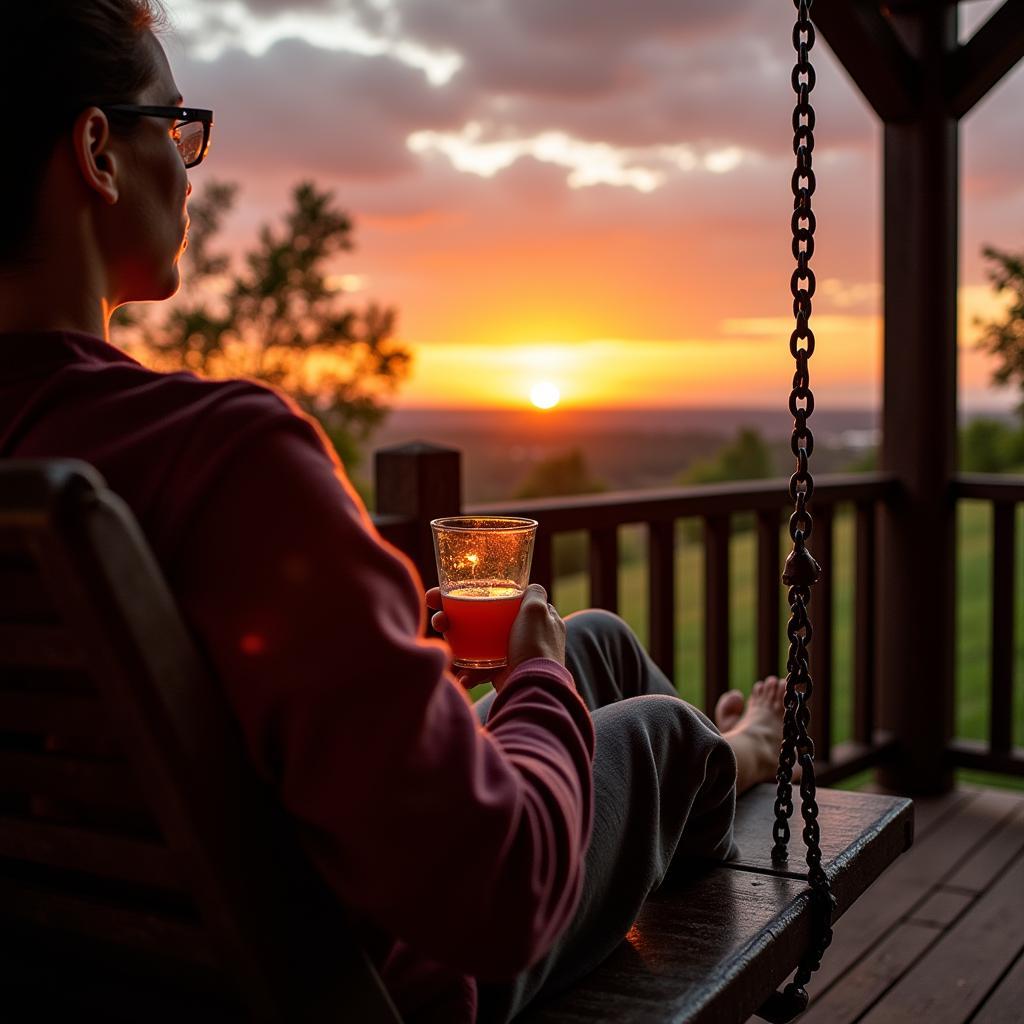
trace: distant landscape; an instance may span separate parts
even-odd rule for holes
[[[513,496],[532,468],[544,460],[577,449],[583,452],[591,473],[613,490],[667,486],[698,460],[711,456],[745,427],[756,429],[770,446],[780,474],[789,472],[792,459],[788,444],[793,419],[783,410],[728,408],[639,410],[463,411],[399,409],[392,412],[383,427],[376,431],[360,472],[370,477],[372,449],[417,440],[458,447],[463,453],[464,497],[467,503],[501,500]],[[815,411],[812,422],[816,440],[814,460],[818,472],[843,471],[872,449],[877,439],[877,414],[869,409]]]

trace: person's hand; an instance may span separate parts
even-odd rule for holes
[[[507,667],[496,670],[482,670],[456,669],[457,677],[461,685],[468,689],[480,683],[489,681],[500,691],[510,671],[524,661],[537,657],[550,658],[564,665],[566,625],[552,605],[548,603],[546,590],[538,584],[531,584],[526,589],[521,606],[510,630]],[[426,604],[434,612],[430,623],[437,632],[446,633],[449,626],[448,616],[443,612],[440,590],[435,587],[426,593]]]

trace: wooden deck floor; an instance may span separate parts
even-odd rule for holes
[[[899,858],[836,925],[834,941],[810,987],[812,1002],[800,1024],[1022,1024],[1024,1020],[1024,793],[993,789],[963,788],[939,799],[916,801],[916,840],[911,850]]]

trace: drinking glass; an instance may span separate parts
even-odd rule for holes
[[[458,667],[480,669],[500,668],[507,664],[508,642],[511,626],[519,610],[528,581],[537,524],[537,520],[508,517],[458,516],[438,519],[431,522],[443,608],[450,622],[446,636],[453,653],[453,664]]]

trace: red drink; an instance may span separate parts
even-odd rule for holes
[[[523,599],[523,590],[506,582],[482,581],[469,580],[442,594],[442,606],[450,622],[446,636],[454,654],[454,664],[461,667],[491,668],[506,665],[509,634]]]

